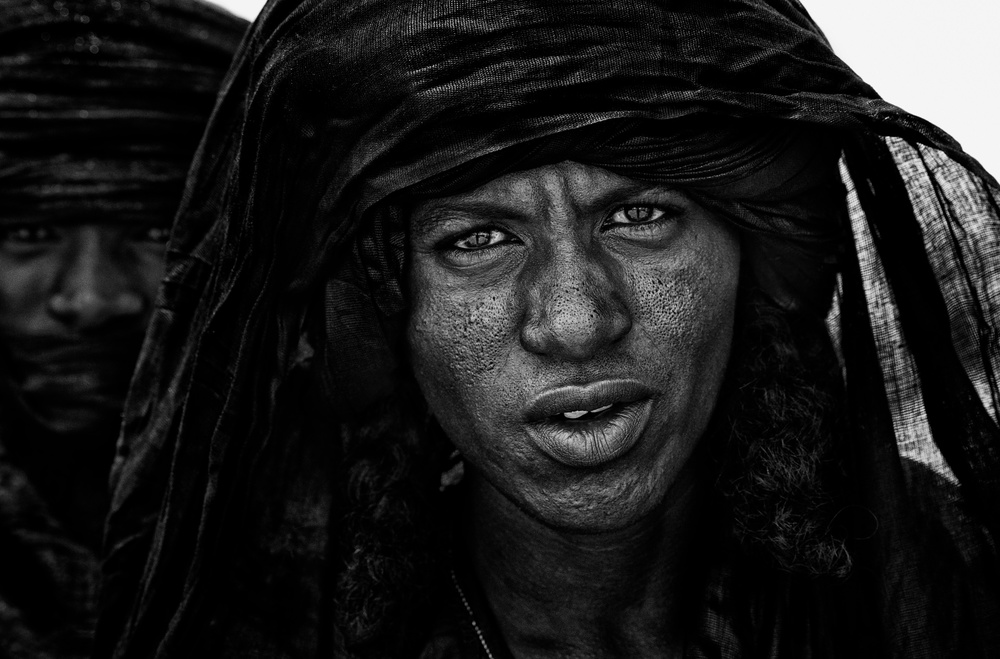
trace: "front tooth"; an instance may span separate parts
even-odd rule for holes
[[[590,413],[595,414],[597,414],[607,410],[613,405],[609,404],[590,411]]]
[[[580,410],[576,411],[573,411],[561,413],[565,418],[574,420],[582,417],[589,412],[585,410]]]

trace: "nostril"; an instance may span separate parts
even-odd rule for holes
[[[52,295],[49,300],[49,310],[55,315],[61,318],[72,318],[84,314],[97,303],[96,295],[91,291],[86,289],[82,290],[77,289],[70,291],[60,291]]]
[[[96,328],[114,320],[141,316],[145,309],[145,305],[141,296],[135,292],[126,289],[107,293],[103,293],[92,288],[84,287],[69,291],[60,291],[50,297],[48,307],[51,314],[64,323],[75,326],[79,329]]]
[[[618,299],[607,299],[608,292],[598,296],[590,292],[582,293],[577,287],[573,295],[554,296],[544,303],[538,304],[527,315],[521,329],[521,342],[523,347],[530,352],[555,356],[576,360],[589,359],[604,348],[617,342],[631,331],[632,321],[628,307]]]

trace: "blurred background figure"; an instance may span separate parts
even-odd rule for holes
[[[185,175],[246,22],[208,4],[191,0],[108,1],[5,0],[0,10],[0,554],[0,657],[87,656],[94,616],[99,548],[107,502],[107,477],[131,375],[160,280],[171,221],[182,195]]]

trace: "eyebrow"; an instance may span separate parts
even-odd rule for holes
[[[487,202],[473,202],[453,204],[441,204],[437,203],[417,217],[417,213],[412,213],[410,217],[410,230],[412,235],[421,236],[431,233],[450,222],[465,218],[473,217],[478,220],[493,221],[518,219],[522,215],[513,208],[506,209]]]
[[[529,218],[522,211],[513,205],[509,206],[488,201],[473,201],[450,203],[434,200],[426,202],[432,206],[417,218],[415,213],[411,214],[410,229],[412,235],[423,236],[432,233],[449,222],[470,217],[483,221],[523,221]],[[639,181],[635,181],[615,187],[573,206],[582,212],[587,213],[618,203],[622,203],[624,199],[638,194],[649,195],[682,193],[678,187]]]
[[[579,205],[586,211],[592,212],[596,209],[604,208],[616,203],[623,203],[626,198],[633,197],[637,195],[649,195],[681,193],[679,188],[670,186],[639,181],[634,182],[614,188],[587,200],[585,204]]]

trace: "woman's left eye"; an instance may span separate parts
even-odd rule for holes
[[[658,243],[672,235],[677,221],[685,213],[681,207],[635,203],[620,206],[607,216],[600,228],[602,233],[632,241],[647,242],[653,241]]]
[[[153,225],[140,230],[135,234],[135,239],[144,242],[153,243],[162,245],[168,242],[170,234],[170,226],[157,226]]]
[[[605,222],[603,227],[608,228],[617,225],[644,225],[659,222],[674,216],[665,209],[657,206],[636,204],[638,205],[628,205],[618,208]]]

